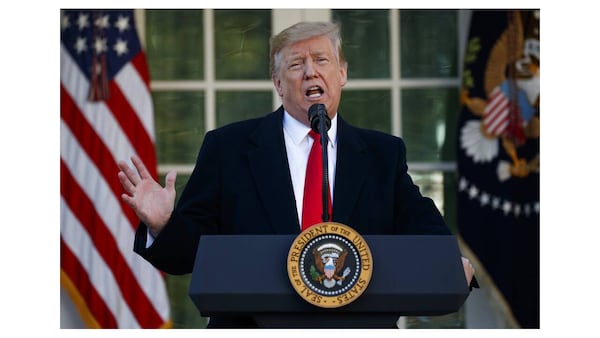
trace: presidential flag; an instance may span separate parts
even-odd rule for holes
[[[156,179],[157,173],[152,100],[149,87],[149,74],[144,53],[139,42],[132,10],[62,10],[61,14],[60,75],[60,195],[60,252],[61,286],[66,289],[86,325],[91,328],[159,328],[170,327],[170,307],[163,274],[133,252],[134,232],[139,221],[134,212],[119,198],[123,191],[117,176],[118,170],[117,161],[126,160],[136,153],[143,161]]]
[[[504,298],[521,327],[528,328],[539,328],[539,228],[540,206],[539,202],[540,140],[540,75],[539,10],[516,11],[506,10],[480,11],[472,11],[471,23],[465,58],[461,98],[462,108],[458,123],[457,161],[458,165],[458,226],[461,237],[485,269]]]

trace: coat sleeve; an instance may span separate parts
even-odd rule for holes
[[[407,234],[418,234],[449,235],[451,233],[445,222],[443,217],[431,198],[422,195],[418,186],[413,181],[408,172],[406,157],[406,146],[400,138],[399,143],[399,149],[395,184],[396,198],[396,209],[394,214],[396,227],[398,233]]]
[[[170,274],[182,275],[192,272],[199,241],[202,234],[218,233],[218,217],[219,207],[218,194],[220,181],[219,174],[218,141],[215,133],[209,131],[206,135],[198,156],[195,167],[166,226],[156,238],[152,245],[146,248],[147,227],[142,223],[138,226],[134,243],[134,251],[140,255],[158,269]]]

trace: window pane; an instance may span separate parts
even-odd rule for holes
[[[202,10],[146,10],[146,41],[147,57],[151,78],[155,80],[177,80],[200,79],[204,77],[203,65],[204,61],[203,46],[203,17]]]
[[[419,186],[422,195],[426,196],[432,199],[438,209],[442,214],[448,226],[453,233],[457,233],[456,218],[456,191],[458,190],[457,183],[457,176],[456,172],[428,171],[412,171],[409,163],[409,173],[415,184]]]
[[[216,96],[217,114],[216,118],[217,126],[223,126],[230,123],[242,120],[263,116],[272,111],[272,93],[259,91],[244,92],[240,91],[219,91]]]
[[[214,10],[215,34],[215,63],[217,79],[269,79],[269,40],[271,33],[271,10]]]
[[[358,127],[373,129],[388,133],[391,133],[391,101],[390,92],[386,90],[351,90],[345,89],[342,95],[339,111],[341,116],[350,123]]]
[[[443,215],[444,211],[444,177],[442,172],[438,171],[414,171],[416,172],[410,171],[410,165],[409,168],[409,173],[413,180],[416,185],[420,187],[421,194],[432,199],[438,209]]]
[[[155,112],[156,140],[158,159],[159,163],[179,163],[186,164],[195,163],[196,157],[205,133],[204,116],[204,93],[192,92],[154,92],[153,95]]]
[[[458,72],[458,22],[458,15],[456,10],[400,10],[401,67],[402,77],[456,77]]]
[[[349,65],[348,76],[353,79],[360,78],[390,78],[390,72],[389,27],[389,10],[332,10],[333,21],[341,23],[342,37],[342,42],[344,53]]]
[[[407,160],[412,161],[446,161],[455,159],[455,127],[459,105],[457,88],[426,88],[424,89],[406,89],[401,91],[402,112],[402,136],[407,145]]]

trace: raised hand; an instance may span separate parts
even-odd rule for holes
[[[165,178],[165,187],[162,187],[158,182],[154,180],[141,160],[135,155],[131,159],[137,171],[137,175],[124,161],[118,161],[119,170],[118,177],[126,193],[121,195],[122,199],[133,209],[142,222],[148,226],[152,235],[156,237],[164,227],[168,221],[174,208],[176,193],[175,189],[176,171],[170,171]]]

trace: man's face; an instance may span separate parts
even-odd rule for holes
[[[329,116],[333,118],[337,111],[341,95],[341,91],[347,80],[347,70],[345,65],[339,65],[336,52],[332,43],[325,35],[300,41],[285,47],[281,51],[281,60],[278,73],[274,75],[273,80],[275,86],[286,110],[297,120],[309,126],[308,115],[308,108],[315,103],[321,103],[325,105]]]

